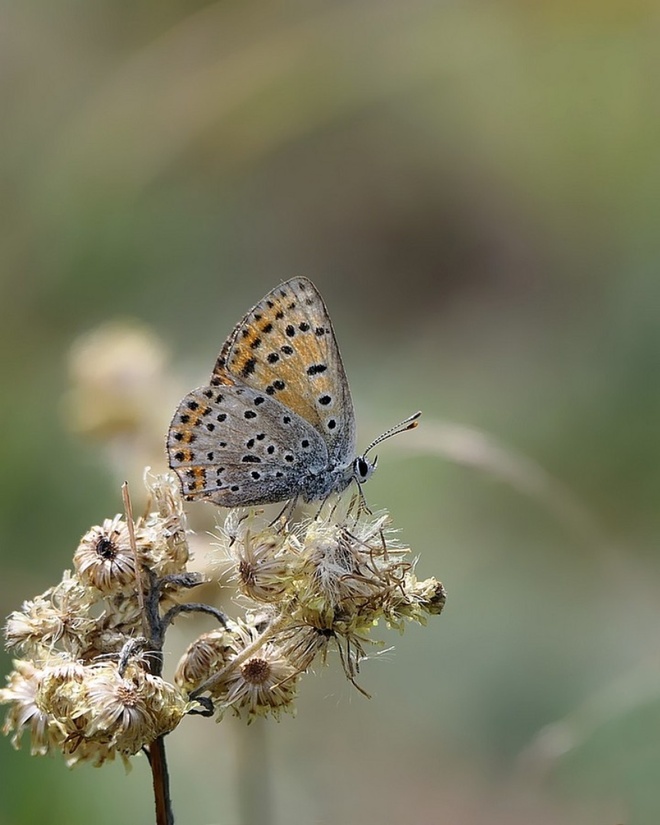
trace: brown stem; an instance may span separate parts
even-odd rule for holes
[[[156,818],[156,825],[174,825],[174,819],[171,802],[169,783],[169,775],[166,758],[164,742],[164,737],[160,736],[148,747],[150,765],[152,773]]]

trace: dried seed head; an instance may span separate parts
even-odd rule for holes
[[[420,582],[412,571],[408,571],[405,576],[400,587],[392,591],[389,599],[383,604],[384,618],[390,626],[403,630],[405,620],[413,621],[425,626],[428,615],[438,615],[442,612],[446,599],[446,594],[442,583],[433,577]]]
[[[226,661],[225,665],[214,673],[215,681],[207,689],[213,700],[219,719],[231,708],[236,715],[246,714],[249,723],[255,716],[278,715],[283,711],[294,712],[293,700],[296,694],[299,671],[283,652],[280,646],[265,637],[255,626],[241,621],[235,623],[233,630],[233,651]]]
[[[223,668],[229,659],[237,653],[240,645],[240,641],[232,630],[219,629],[202,635],[189,646],[179,661],[174,678],[175,683],[183,690],[190,692],[213,674]]]
[[[278,638],[279,643],[284,655],[292,664],[298,672],[306,672],[316,658],[319,655],[324,664],[329,642],[336,636],[332,630],[324,630],[307,625],[296,625],[284,631]]]
[[[282,601],[292,590],[292,572],[295,560],[287,550],[282,536],[271,531],[262,531],[253,535],[248,529],[241,538],[234,542],[229,551],[236,566],[235,580],[241,593],[256,602],[269,603]]]
[[[272,669],[270,664],[267,659],[261,658],[257,656],[247,660],[240,668],[241,675],[245,681],[253,685],[261,685],[267,682],[270,677]]]
[[[134,754],[158,737],[172,730],[181,720],[187,709],[186,699],[177,688],[158,677],[147,674],[137,663],[130,663],[122,674],[114,662],[88,667],[85,680],[76,707],[65,720],[71,742],[82,740],[106,745],[126,754]]]
[[[171,473],[153,476],[147,473],[145,477],[145,484],[156,508],[140,525],[144,544],[142,548],[147,566],[160,576],[184,572],[189,559],[190,552],[186,533],[187,525],[179,483]]]
[[[19,647],[34,656],[38,648],[59,644],[73,655],[78,655],[86,646],[89,635],[94,632],[96,622],[89,616],[89,610],[94,601],[94,596],[90,589],[82,585],[76,577],[65,571],[62,582],[32,600],[24,602],[21,611],[15,611],[8,617],[5,627],[6,645],[10,649]]]
[[[73,559],[76,570],[80,579],[84,584],[95,588],[103,594],[110,595],[120,592],[134,592],[136,588],[135,558],[129,540],[128,526],[118,514],[112,519],[106,519],[101,526],[91,528],[83,537]]]
[[[230,707],[238,717],[246,713],[248,721],[257,716],[273,715],[278,717],[282,711],[293,713],[298,681],[300,673],[278,646],[271,642],[266,642],[255,655],[249,658],[238,667],[228,672],[225,678],[215,685],[212,691],[220,717]]]
[[[18,749],[24,732],[29,731],[31,755],[44,755],[62,746],[66,736],[63,726],[52,717],[41,705],[40,696],[44,673],[42,669],[35,667],[32,662],[26,660],[14,662],[14,669],[7,678],[7,687],[0,690],[0,704],[9,704],[10,706],[3,728],[3,734],[14,733],[11,740],[13,746]]]
[[[355,625],[366,628],[383,616],[383,607],[393,590],[399,588],[410,563],[404,560],[408,551],[395,545],[385,530],[388,518],[380,517],[375,520],[344,522],[317,520],[311,523],[304,537],[302,554],[304,562],[299,583],[299,610],[306,623],[320,628],[337,630],[336,622],[348,623],[354,631]]]
[[[93,662],[97,657],[115,653],[120,653],[128,641],[141,635],[143,628],[141,610],[136,598],[114,597],[106,600],[106,611],[96,620],[94,632],[87,637],[87,645],[79,654],[80,659],[87,663]]]
[[[48,666],[44,668],[38,696],[39,705],[52,717],[64,725],[61,721],[74,714],[85,692],[84,684],[89,671],[86,667],[77,662],[70,661]]]
[[[438,615],[443,611],[446,601],[446,592],[443,585],[434,577],[432,577],[417,583],[416,592],[418,594],[422,608],[432,615]]]
[[[105,663],[86,666],[61,657],[54,657],[54,664],[38,669],[27,661],[17,662],[5,689],[0,692],[0,702],[11,705],[4,729],[5,734],[14,731],[13,744],[18,747],[22,732],[30,730],[32,753],[43,754],[55,748],[62,750],[70,764],[83,760],[100,764],[113,756],[112,751],[132,755],[159,736],[169,732],[177,726],[188,709],[187,701],[179,689],[160,678],[149,674],[133,660],[121,673],[116,663]]]

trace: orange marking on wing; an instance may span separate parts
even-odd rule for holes
[[[326,357],[312,333],[298,333],[290,344],[296,350],[294,355],[278,364],[278,373],[286,385],[285,389],[277,393],[276,398],[315,426],[320,423],[319,411],[316,405],[316,399],[323,395],[332,394],[332,389]],[[308,369],[315,366],[325,366],[326,370],[309,374]]]
[[[212,380],[212,384],[229,383],[234,375],[236,382],[243,382],[256,389],[266,392],[321,431],[325,433],[325,418],[337,402],[341,402],[331,378],[336,375],[336,350],[332,345],[327,313],[321,302],[306,300],[305,295],[313,295],[310,291],[298,293],[298,283],[295,279],[290,283],[274,289],[239,322],[225,343],[217,360]],[[333,400],[319,406],[319,399],[326,396]]]
[[[206,480],[206,470],[200,466],[194,466],[185,471],[185,483],[189,492],[194,492],[205,488]]]
[[[233,361],[232,366],[235,372],[241,375],[245,367],[251,362],[255,363],[258,356],[253,346],[256,341],[261,340],[261,336],[258,330],[251,330],[247,336],[241,336],[242,340],[237,344]]]
[[[227,386],[234,386],[236,382],[226,370],[226,365],[224,359],[219,358],[215,365],[213,373],[211,377],[210,384],[214,386],[222,385]]]
[[[277,394],[277,399],[279,401],[298,415],[313,424],[318,420],[318,415],[314,409],[306,402],[302,403],[299,395],[285,390]]]
[[[299,332],[291,342],[291,343],[295,350],[297,356],[303,359],[303,361],[309,361],[311,362],[317,358],[318,352],[318,346],[311,335],[310,337],[309,333],[303,333]]]

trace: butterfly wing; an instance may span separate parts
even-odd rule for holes
[[[355,418],[350,391],[331,321],[322,298],[314,285],[307,278],[297,277],[284,283],[267,294],[239,323],[227,340],[217,360],[211,380],[212,385],[230,385],[237,380],[277,400],[310,424],[320,435],[327,447],[330,462],[333,466],[349,464],[355,454]]]
[[[327,447],[317,431],[298,415],[264,393],[237,382],[232,385],[202,387],[188,394],[180,403],[169,429],[167,443],[170,466],[179,476],[186,498],[206,500],[225,507],[271,503],[293,497],[303,492],[303,481],[309,474],[323,470],[328,464]]]

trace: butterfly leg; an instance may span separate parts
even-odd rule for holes
[[[367,503],[366,498],[363,492],[361,483],[355,479],[358,490],[357,495],[357,509],[356,518],[358,518],[362,515],[373,515],[373,514]],[[353,507],[353,501],[350,506]]]
[[[279,528],[282,532],[286,525],[291,519],[298,503],[298,496],[294,496],[293,498],[288,500],[285,505],[276,517],[270,522],[269,527],[275,527],[279,522]]]
[[[326,498],[322,499],[320,505],[315,514],[313,520],[315,521],[319,520],[322,512],[326,504],[334,499],[330,507],[327,517],[327,521],[332,521],[342,498],[335,493],[330,493]]]
[[[237,540],[239,535],[239,530],[240,524],[244,521],[250,517],[250,513],[246,513],[241,515],[239,519],[234,532],[230,536],[229,547],[231,548]]]

